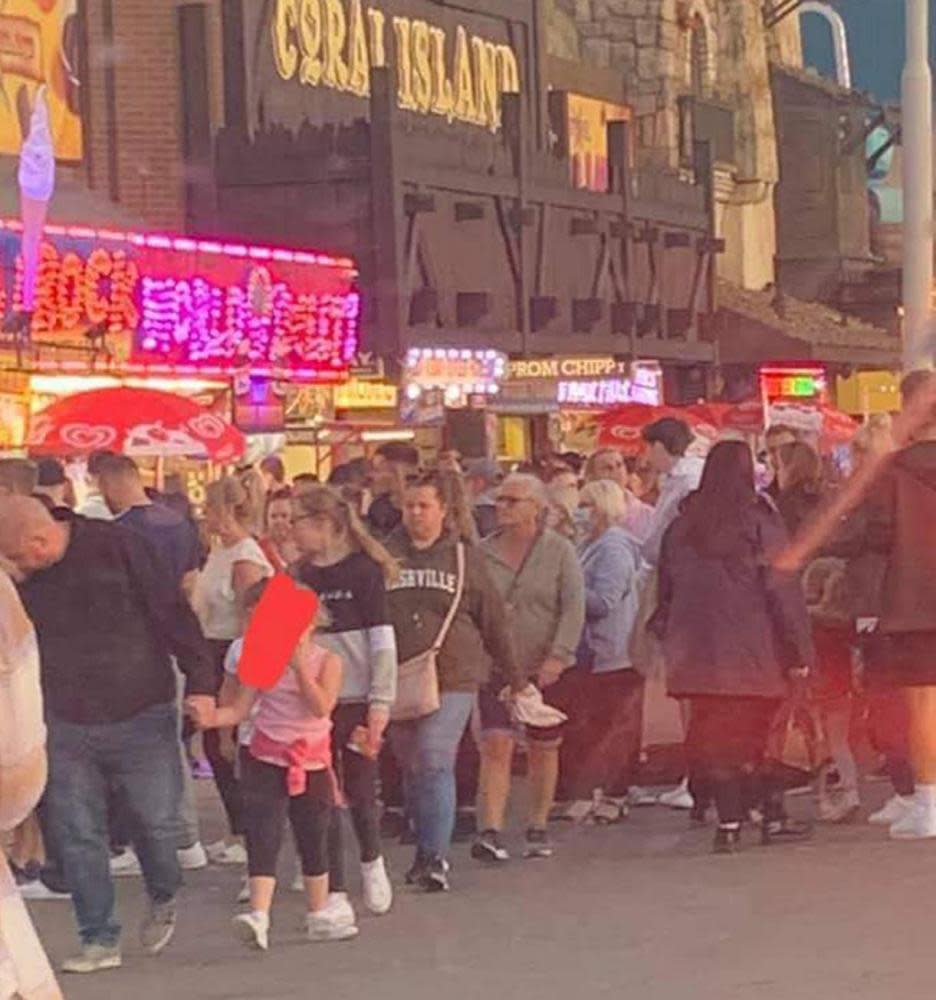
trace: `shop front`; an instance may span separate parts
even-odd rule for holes
[[[498,456],[506,460],[523,461],[555,451],[589,452],[594,449],[599,433],[599,417],[609,409],[631,403],[658,406],[663,403],[663,370],[657,361],[631,361],[609,356],[560,356],[550,358],[518,359],[509,362],[507,376],[493,405],[498,415]]]
[[[44,232],[31,322],[25,334],[4,334],[0,342],[0,407],[4,416],[0,449],[17,452],[28,445],[30,416],[58,398],[92,390],[125,386],[156,389],[194,397],[250,434],[282,430],[282,400],[289,385],[340,383],[346,380],[357,348],[360,305],[353,262],[317,253],[229,242],[49,224]],[[21,226],[14,220],[0,220],[0,314],[22,311],[23,264],[20,249]]]

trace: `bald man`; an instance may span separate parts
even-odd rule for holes
[[[117,967],[121,962],[107,832],[107,791],[112,786],[122,795],[133,817],[139,857],[151,903],[139,933],[144,950],[156,955],[170,942],[176,924],[176,895],[182,879],[176,852],[182,777],[177,742],[177,715],[172,655],[187,678],[188,700],[194,714],[211,713],[215,679],[198,623],[177,585],[164,572],[149,540],[114,523],[79,518],[57,522],[36,499],[0,496],[0,551],[23,577],[19,593],[38,634],[49,735],[50,775],[47,796],[49,821],[60,849],[78,920],[82,951],[63,965],[64,972],[89,973]]]

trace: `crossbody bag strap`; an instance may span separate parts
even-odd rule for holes
[[[458,611],[464,589],[466,571],[465,562],[465,547],[463,542],[459,541],[456,546],[457,578],[456,591],[452,602],[438,634],[436,641],[431,648],[436,652],[440,650],[444,643]]]

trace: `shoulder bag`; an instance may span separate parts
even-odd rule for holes
[[[456,590],[452,602],[433,645],[427,651],[398,664],[397,695],[392,707],[390,715],[392,721],[412,721],[436,712],[441,706],[437,663],[438,655],[448,635],[460,605],[465,583],[465,546],[461,541],[456,545],[457,574]]]

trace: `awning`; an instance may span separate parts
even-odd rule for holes
[[[784,296],[781,306],[774,306],[774,291],[749,291],[724,281],[719,281],[717,295],[716,334],[719,345],[721,364],[756,364],[783,359],[848,364],[861,367],[894,368],[900,365],[900,345],[898,339],[883,330],[851,317],[845,317],[822,304],[805,302]]]

